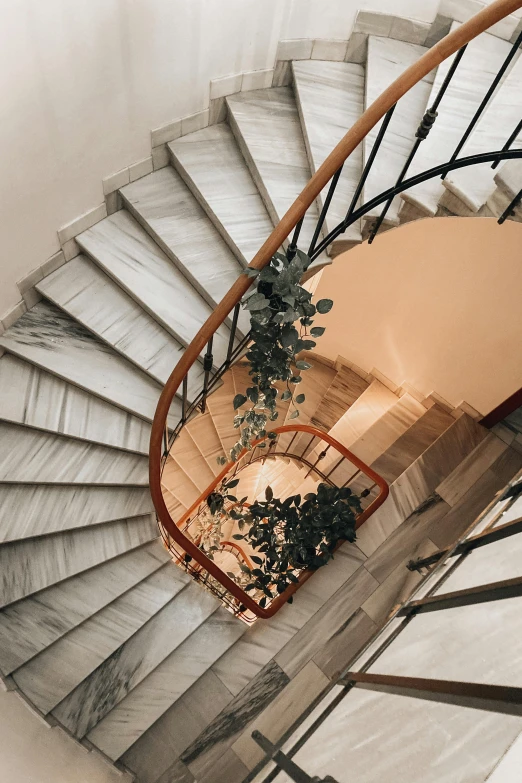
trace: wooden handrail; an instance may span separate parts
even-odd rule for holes
[[[522,0],[496,0],[432,47],[415,63],[405,70],[363,113],[318,169],[249,264],[251,268],[262,269],[269,263],[273,255],[281,247],[305,213],[340,167],[366,136],[403,95],[441,63],[483,32],[522,6]],[[161,476],[162,442],[170,405],[184,378],[211,338],[242,298],[251,284],[251,279],[242,274],[234,284],[195,336],[168,379],[159,398],[152,426],[149,455],[149,480],[152,499],[161,523],[174,539],[180,532],[171,518],[161,493]],[[224,585],[234,594],[235,583],[225,576],[230,584]],[[263,616],[271,616],[276,599]],[[207,570],[212,573],[212,562],[208,559]]]

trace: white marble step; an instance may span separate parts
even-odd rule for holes
[[[164,167],[124,187],[120,190],[127,208],[164,251],[212,308],[218,304],[236,281],[243,268],[231,251],[177,172],[170,167]],[[239,324],[241,329],[245,323],[245,314],[241,314]]]
[[[151,498],[147,488],[133,487],[59,486],[45,485],[1,484],[0,489],[0,517],[3,521],[0,533],[0,542],[7,542],[64,531],[145,514],[153,510]]]
[[[222,386],[213,393],[207,400],[207,407],[220,440],[224,454],[228,457],[230,450],[234,445],[238,439],[238,430],[234,428],[233,422],[235,414],[233,406],[233,402],[235,391],[234,383],[232,373],[226,372],[222,378]]]
[[[83,528],[47,536],[22,540],[0,546],[0,570],[2,577],[0,584],[0,606],[4,606],[96,566],[158,537],[157,522],[151,513],[144,516],[107,523],[102,526]]]
[[[211,314],[211,309],[186,278],[133,217],[125,210],[120,210],[76,237],[78,243],[104,270],[113,279],[183,345],[188,345]],[[225,360],[228,347],[228,329],[222,326],[214,336],[214,353],[216,366]]]
[[[522,59],[519,57],[487,107],[468,140],[459,154],[458,158],[501,149],[520,120],[522,109],[520,86],[522,79]],[[463,203],[462,214],[477,213],[495,189],[494,179],[496,172],[489,163],[462,168],[448,173],[443,185]],[[515,148],[522,146],[522,134],[521,132],[511,146]]]
[[[217,462],[218,457],[225,456],[222,445],[211,415],[207,409],[206,414],[198,414],[185,428],[198,449],[205,459],[210,470],[217,476],[223,468]],[[176,445],[172,454],[176,455]]]
[[[468,44],[466,51],[440,104],[437,119],[426,140],[422,142],[408,173],[411,176],[448,161],[454,151],[474,114],[510,49],[511,44],[484,32]],[[401,198],[424,215],[434,216],[437,211],[439,198],[445,190],[440,178],[433,178],[401,194]],[[428,104],[431,105],[453,61],[451,56],[438,67]],[[459,26],[454,22],[452,29]],[[506,129],[506,135],[513,129]]]
[[[239,93],[227,98],[228,120],[248,166],[273,222],[277,224],[307,184],[311,175],[296,104],[291,88],[281,87]],[[312,204],[305,217],[300,236],[299,246],[306,251],[312,238],[319,214],[316,204]],[[325,258],[321,264],[329,262]]]
[[[185,348],[144,310],[92,261],[87,256],[79,255],[37,284],[37,290],[106,343],[150,375],[159,383],[164,384],[182,355]],[[189,376],[188,391],[189,399],[194,399],[202,387],[203,367],[198,363],[192,367]]]
[[[489,217],[499,218],[511,206],[513,196],[508,196],[505,191],[498,187],[497,187],[490,196],[487,201],[485,207],[481,210],[480,214]],[[512,214],[508,215],[507,219],[517,222],[522,222],[522,207],[519,203],[514,209],[510,210]]]
[[[96,726],[86,737],[110,758],[116,760],[132,746],[232,645],[247,631],[247,627],[223,608],[219,608],[115,707]]]
[[[215,474],[193,439],[189,433],[188,428],[184,427],[181,431],[170,452],[170,457],[201,492],[207,488],[213,481]],[[212,422],[209,420],[208,425],[213,427]]]
[[[419,126],[427,106],[436,73],[432,72],[406,93],[398,103],[383,139],[381,146],[368,175],[363,191],[363,202],[368,201],[394,185],[415,142],[415,133]],[[365,106],[369,107],[394,80],[427,51],[425,47],[390,38],[369,36],[366,73]],[[363,140],[364,156],[364,164],[368,161],[382,123],[381,120]],[[398,211],[402,201],[397,196],[389,207],[384,223],[390,225],[399,225]],[[368,217],[377,216],[382,210],[382,205],[368,212]]]
[[[191,507],[200,496],[201,491],[198,487],[184,471],[179,466],[176,461],[168,457],[163,469],[161,480],[162,488],[166,489],[187,509]]]
[[[243,264],[248,264],[273,230],[273,225],[228,124],[220,123],[182,137],[168,144],[173,165],[190,189],[238,260]]]
[[[327,157],[364,111],[364,97],[365,69],[361,64],[312,60],[292,61],[292,68],[296,98],[311,170],[314,174]],[[362,148],[360,144],[345,162],[325,220],[325,234],[335,228],[345,217],[362,173]],[[333,242],[331,251],[334,256],[362,242],[359,220]],[[327,186],[322,192],[318,200],[322,209],[328,190]]]
[[[53,710],[53,715],[70,731],[77,737],[83,737],[123,699],[177,648],[220,606],[215,597],[196,584],[190,584],[144,625],[123,645],[102,663]]]
[[[43,650],[154,572],[170,560],[170,555],[157,539],[144,545],[98,565],[80,574],[64,580],[7,607],[0,614],[0,667],[6,675],[23,665]]]
[[[353,370],[347,366],[341,365],[313,415],[309,421],[312,425],[329,432],[341,417],[368,387],[369,383]]]
[[[94,396],[27,361],[6,353],[0,359],[0,386],[2,390],[2,403],[0,407],[0,419],[38,429],[54,432],[87,441],[148,455],[150,436],[150,424]]]
[[[0,345],[21,358],[25,359],[69,382],[148,421],[152,421],[161,387],[148,376],[127,361],[106,344],[102,343],[83,327],[50,303],[39,302],[0,337]],[[181,405],[175,398],[171,407],[170,424],[174,426],[181,415]]]
[[[128,453],[102,446],[43,432],[22,426],[0,422],[0,483],[87,484],[148,486],[148,461],[145,456]]]
[[[149,620],[155,616],[185,588],[189,579],[182,571],[171,564],[167,563],[72,630],[14,672],[12,676],[17,685],[40,711],[47,714],[55,707],[146,624]]]
[[[512,198],[517,195],[522,187],[522,160],[507,161],[499,167],[498,171],[495,176],[495,184],[508,196]]]

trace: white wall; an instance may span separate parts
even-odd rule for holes
[[[44,721],[30,711],[15,692],[3,692],[0,685],[0,780],[4,783],[123,783],[131,778],[126,775],[122,776],[97,756],[83,748],[60,729],[55,728],[51,729]]]
[[[2,118],[0,125],[0,317],[20,299],[15,283],[59,249],[55,230],[103,202],[101,179],[150,155],[150,130],[174,119],[208,107],[209,79],[245,70],[273,67],[278,39],[302,37],[348,37],[358,7],[386,11],[428,20],[433,18],[438,0],[229,0],[20,0],[0,0],[0,102]]]

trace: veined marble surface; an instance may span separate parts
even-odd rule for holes
[[[364,111],[364,93],[365,73],[364,66],[353,63],[305,60],[292,62],[292,67],[297,103],[310,164],[313,174]],[[343,220],[349,207],[362,172],[362,148],[360,144],[346,160],[326,217],[325,225],[327,233]],[[341,251],[362,241],[359,220],[335,241]],[[322,208],[328,192],[328,186],[322,192],[319,200]]]
[[[127,484],[148,486],[148,459],[144,456],[130,453],[21,426],[0,421],[0,482],[63,483],[123,485]]]
[[[207,400],[207,406],[222,446],[222,450],[228,458],[230,450],[238,440],[238,430],[234,428],[233,422],[234,416],[234,411],[232,405],[234,394],[234,384],[232,373],[228,372],[223,375],[222,379],[223,383]]]
[[[156,521],[150,513],[144,516],[107,523],[100,527],[77,529],[40,538],[22,540],[0,546],[0,606],[4,606],[99,564],[157,538],[158,533]]]
[[[40,302],[27,312],[0,337],[0,344],[13,353],[106,400],[147,420],[152,421],[161,387],[144,373],[128,362],[108,346],[98,340],[82,326],[50,303]],[[171,423],[175,424],[181,413],[181,405],[175,400],[171,408]]]
[[[409,177],[448,160],[456,147],[486,92],[510,49],[511,44],[484,32],[469,43],[463,57],[438,109],[438,117],[427,139],[422,142],[409,170]],[[421,210],[424,214],[432,216],[436,214],[438,200],[444,189],[440,178],[433,178],[410,189],[401,196],[405,201]],[[431,105],[453,61],[451,56],[438,67],[429,101]],[[452,24],[452,30],[459,26],[457,22]],[[506,132],[506,137],[512,131],[510,127]]]
[[[325,430],[330,431],[346,411],[368,387],[369,383],[348,367],[341,366],[328,388],[310,421],[311,424]]]
[[[245,625],[239,622],[225,608],[219,608],[195,631],[115,707],[88,735],[88,739],[113,760],[117,759],[182,696],[239,637],[247,630]]]
[[[150,424],[74,386],[30,363],[10,354],[5,354],[0,359],[0,384],[3,390],[0,417],[5,420],[82,439],[148,455],[150,435]]]
[[[153,510],[152,503],[148,489],[135,487],[97,487],[37,485],[5,485],[0,485],[0,541],[5,542],[93,525],[98,525],[104,522],[145,514]]]
[[[212,312],[210,307],[154,241],[126,210],[120,210],[97,224],[77,237],[78,244],[128,293],[161,324],[184,345],[188,345]],[[225,360],[228,346],[228,330],[223,327],[214,335],[214,352],[216,365]]]
[[[161,479],[162,487],[166,488],[179,500],[181,504],[187,508],[191,507],[200,495],[200,490],[191,480],[189,476],[184,472],[172,458],[168,457],[165,463]]]
[[[174,166],[189,186],[214,224],[242,262],[248,264],[273,230],[273,225],[228,125],[220,123],[185,136],[169,144]]]
[[[519,56],[504,82],[498,88],[461,152],[460,157],[501,149],[520,120],[521,111],[520,100],[520,85],[522,81],[522,61]],[[444,185],[465,203],[468,208],[476,212],[482,207],[495,188],[495,170],[487,163],[459,169],[449,173],[444,181]],[[520,147],[522,143],[522,132],[513,143],[512,148]]]
[[[289,418],[297,406],[299,410],[299,416],[296,423],[306,424],[314,414],[336,376],[336,370],[320,363],[312,361],[313,367],[313,375],[308,371],[303,372],[302,376],[303,380],[298,386],[298,393],[305,393],[305,400],[301,405],[288,407],[284,425],[290,425],[295,422]],[[292,444],[292,451],[298,454],[303,450],[310,440],[310,436],[305,433],[297,435]],[[278,443],[278,449],[283,450],[291,443],[294,433],[288,432],[279,436]]]
[[[193,439],[189,433],[188,428],[184,427],[178,436],[170,453],[169,463],[174,462],[191,480],[201,492],[207,488],[215,478],[215,474]]]
[[[243,269],[177,172],[167,166],[123,187],[120,192],[132,211],[154,236],[163,249],[169,253],[202,296],[207,300],[211,307],[217,305],[235,282]]]
[[[226,98],[229,111],[229,122],[274,224],[279,221],[309,181],[311,175],[297,109],[291,88],[281,87],[239,93]],[[317,207],[313,204],[307,212],[300,235],[300,246],[306,249],[312,237],[318,217]]]
[[[14,680],[25,695],[45,714],[49,712],[123,645],[178,594],[188,583],[183,571],[168,562],[151,575],[93,615],[17,670],[13,675]]]
[[[58,720],[78,737],[83,737],[113,708],[216,610],[219,604],[216,598],[202,589],[196,584],[191,584],[153,617],[124,645],[117,650],[55,708],[52,712]]]
[[[405,94],[398,103],[384,137],[379,151],[371,168],[363,190],[363,201],[367,201],[394,185],[415,142],[415,133],[427,108],[435,73],[431,72]],[[394,80],[427,51],[425,47],[385,37],[369,36],[368,45],[365,106],[369,107]],[[369,133],[363,141],[365,163],[367,162],[382,124],[381,120]],[[400,197],[395,197],[386,215],[385,222],[398,225],[398,210],[401,204]],[[367,213],[372,216],[380,214],[383,204]]]
[[[205,414],[196,416],[187,426],[187,430],[199,450],[206,460],[209,466],[216,476],[223,468],[217,464],[217,457],[224,455],[223,448],[211,416],[208,410]]]
[[[5,608],[0,614],[0,668],[6,674],[21,666],[58,639],[155,571],[170,560],[168,552],[155,540],[140,547],[45,589],[36,594]]]
[[[164,384],[184,351],[183,346],[176,340],[95,264],[88,257],[79,255],[37,284],[36,289],[64,310],[88,329],[154,378],[159,383]],[[190,399],[197,395],[202,386],[203,370],[199,363],[190,368],[188,389]]]

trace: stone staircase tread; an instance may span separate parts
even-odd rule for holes
[[[248,264],[274,228],[250,173],[238,148],[229,126],[225,123],[220,123],[182,137],[168,144],[173,164],[233,252],[241,263]]]
[[[123,187],[120,192],[128,209],[168,256],[203,299],[213,308],[217,305],[236,281],[243,268],[235,257],[177,172],[167,166]],[[243,316],[238,323],[242,327]]]
[[[310,424],[329,432],[349,408],[368,387],[370,383],[364,379],[348,367],[341,366],[337,372],[314,414],[310,420]]]
[[[137,633],[141,628],[186,587],[188,580],[182,571],[167,563],[55,642],[14,672],[12,676],[15,682],[31,700],[33,704],[46,715],[65,698],[99,666]]]
[[[412,176],[449,159],[456,147],[486,92],[510,49],[510,44],[487,33],[483,33],[470,42],[441,102],[434,129],[422,143],[410,167],[408,174]],[[444,190],[440,178],[433,178],[410,189],[401,195],[402,199],[425,215],[435,216],[437,210],[437,203]],[[431,105],[451,65],[453,58],[448,58],[438,67],[428,104]],[[452,30],[458,27],[458,23],[453,23]]]
[[[145,544],[44,589],[39,592],[6,607],[0,613],[0,668],[6,675],[20,667],[57,640],[155,571],[170,560],[170,555],[157,539]],[[11,643],[16,638],[16,644]]]
[[[91,260],[83,255],[79,255],[37,284],[37,290],[102,340],[150,375],[159,383],[165,384],[177,360],[181,358],[184,347]],[[188,399],[193,399],[202,387],[203,371],[202,364],[198,363],[189,370]]]
[[[102,343],[83,327],[50,303],[39,302],[12,325],[0,338],[0,344],[12,353],[121,408],[148,421],[152,421],[161,387],[148,376],[127,361],[106,344]],[[181,415],[181,404],[175,399],[171,407],[171,422],[174,426]]]
[[[216,476],[222,471],[222,466],[218,465],[217,460],[218,456],[224,456],[223,448],[210,413],[208,411],[204,414],[201,414],[196,417],[187,425],[186,429],[195,444],[206,460],[209,467]]]
[[[186,278],[133,217],[125,210],[120,210],[79,235],[76,240],[82,249],[112,278],[183,345],[188,345],[211,314],[211,309]],[[225,359],[228,346],[228,330],[222,326],[214,336],[214,352],[216,364],[221,364]]]
[[[16,356],[6,353],[0,359],[0,382],[3,392],[0,416],[2,420],[91,442],[142,454],[148,454],[150,435],[150,424],[99,398]]]
[[[365,69],[361,64],[313,60],[292,61],[292,69],[296,98],[311,170],[314,174],[346,132],[358,119],[364,110]],[[360,145],[350,156],[345,163],[325,220],[326,234],[344,219],[362,173],[362,149]],[[334,243],[333,251],[334,255],[349,249],[362,241],[359,221],[347,229]],[[328,191],[325,187],[318,200],[322,209]]]
[[[148,487],[108,487],[64,485],[57,486],[45,485],[1,484],[0,489],[0,515],[3,520],[0,541],[4,543],[83,527],[92,525],[97,526],[105,522],[124,519],[150,513],[153,509]]]
[[[161,481],[162,486],[168,489],[179,501],[184,507],[189,508],[200,497],[201,492],[191,479],[176,462],[173,458],[168,457],[164,466]]]
[[[111,448],[44,432],[13,424],[0,422],[0,483],[87,484],[148,486],[148,459],[144,456],[116,450]]]
[[[202,492],[211,484],[215,476],[205,457],[202,453],[189,433],[188,428],[184,427],[180,432],[170,452],[170,456],[179,467],[196,486]]]
[[[500,166],[494,178],[496,185],[508,196],[512,198],[520,191],[522,176],[522,160],[512,160],[506,162]]]

